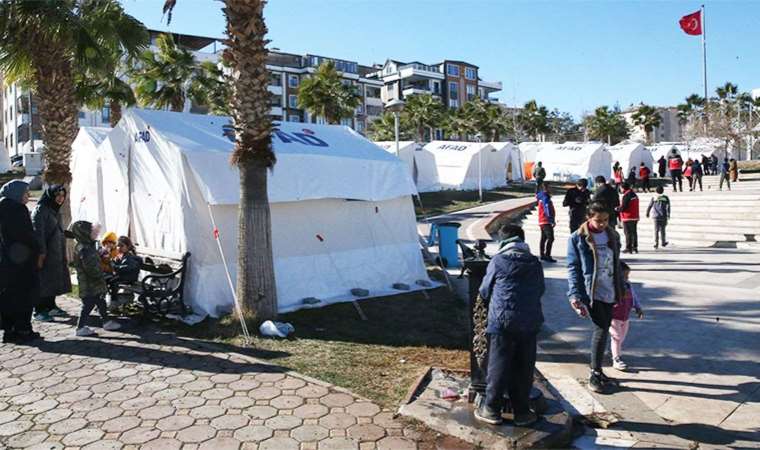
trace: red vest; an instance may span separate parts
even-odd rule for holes
[[[650,174],[650,171],[648,167],[644,166],[639,169],[639,176],[642,180],[643,179],[649,178]]]
[[[681,170],[683,162],[680,158],[670,158],[669,161],[669,168],[671,171],[676,170]]]
[[[620,217],[623,222],[630,221],[639,221],[639,200],[635,193],[631,190],[627,190],[623,196],[623,200],[627,196],[632,196],[625,209],[620,209]]]

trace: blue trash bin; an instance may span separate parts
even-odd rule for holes
[[[457,242],[458,238],[458,230],[462,225],[458,223],[449,222],[438,224],[438,231],[439,253],[443,259],[446,267],[451,267],[456,268],[461,267],[458,255],[458,246]]]

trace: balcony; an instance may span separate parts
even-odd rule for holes
[[[485,89],[486,93],[490,93],[498,91],[501,91],[503,88],[502,82],[496,81],[498,82],[492,82],[480,80],[478,83],[479,86]]]
[[[409,86],[411,87],[405,87],[402,91],[402,92],[404,96],[405,97],[417,94],[431,94],[432,96],[432,92],[428,89],[423,88],[414,86]]]
[[[399,67],[398,77],[402,79],[419,80],[437,79],[442,80],[446,77],[435,67],[418,64],[412,64]]]
[[[278,106],[275,106],[270,109],[270,114],[271,116],[275,116],[282,117],[283,115],[283,111],[282,107]]]
[[[283,89],[281,85],[275,85],[271,84],[268,86],[268,90],[271,94],[278,95],[282,95],[283,91]]]
[[[365,104],[369,106],[377,106],[382,107],[384,104],[381,98],[371,97],[365,97]]]

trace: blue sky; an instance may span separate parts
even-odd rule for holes
[[[700,37],[683,34],[678,25],[679,17],[699,9],[702,2],[683,0],[664,1],[568,0],[270,0],[265,13],[272,47],[295,53],[310,53],[358,61],[363,64],[382,63],[389,57],[401,60],[418,60],[431,63],[446,59],[465,60],[478,65],[482,79],[503,82],[504,90],[496,96],[508,104],[521,103],[533,98],[549,107],[572,113],[576,118],[600,105],[619,105],[623,107],[641,102],[656,105],[675,105],[691,93],[702,93]],[[730,80],[744,90],[760,87],[760,0],[707,0],[708,85],[712,93],[716,86]],[[161,0],[121,0],[128,12],[153,28],[203,35],[222,36],[225,30],[220,1],[211,0],[178,0],[171,27],[161,21]]]

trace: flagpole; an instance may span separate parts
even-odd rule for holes
[[[704,94],[705,108],[706,108],[705,115],[705,120],[704,124],[705,132],[707,132],[708,118],[707,112],[708,100],[707,70],[706,65],[706,31],[705,10],[705,6],[701,4],[701,17],[702,35],[701,33],[702,41],[703,71]]]

